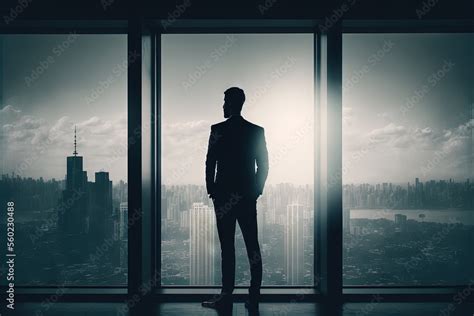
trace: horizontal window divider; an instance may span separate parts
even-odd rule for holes
[[[10,24],[0,24],[0,34],[67,34],[71,33],[84,34],[127,34],[128,30],[128,20],[92,20],[23,20],[19,19]]]
[[[127,286],[119,287],[83,287],[64,287],[60,286],[36,287],[25,287],[15,286],[15,294],[48,294],[52,293],[73,294],[97,294],[95,293],[103,294],[127,294]],[[2,292],[6,291],[6,287],[2,287]]]
[[[385,290],[402,289],[434,289],[432,290],[439,289],[461,289],[467,287],[469,287],[469,283],[464,285],[406,285],[386,286],[364,285],[358,285],[344,286],[343,288],[347,290],[371,289],[381,289]]]
[[[321,296],[320,292],[313,288],[300,288],[296,287],[292,288],[267,288],[261,288],[261,300],[269,302],[285,301],[300,302],[312,302],[316,300],[316,298]],[[215,295],[220,293],[220,288],[194,288],[184,287],[182,288],[161,288],[157,290],[155,294],[160,302],[173,302],[196,301],[200,301],[203,299],[207,298],[211,295]],[[248,295],[248,288],[239,287],[234,290],[233,296],[235,301],[240,301],[246,299]]]
[[[222,287],[219,285],[200,286],[194,285],[163,285],[159,288],[164,289],[182,289],[184,288],[189,289],[187,288],[194,289],[210,289],[214,288],[219,289]],[[316,287],[312,286],[300,286],[294,285],[296,286],[282,285],[264,285],[266,286],[261,286],[261,289],[313,289]],[[249,286],[235,286],[235,289],[248,289]]]
[[[461,20],[448,20],[444,19],[424,20],[379,20],[373,19],[369,20],[351,19],[342,19],[342,33],[403,33],[407,34],[414,33],[455,33],[459,32],[466,33],[472,32],[472,21],[467,19]]]
[[[373,289],[364,293],[359,290],[353,293],[349,293],[344,289],[342,299],[343,303],[362,302],[384,303],[391,302],[453,302],[455,295],[458,295],[459,291],[441,291],[439,288],[438,291],[430,291],[409,289],[403,290],[399,289],[390,293],[387,291],[381,291],[378,289]],[[464,302],[474,302],[474,296],[470,295],[465,298]]]

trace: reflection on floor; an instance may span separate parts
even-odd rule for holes
[[[454,310],[448,311],[449,301],[444,303],[348,303],[343,305],[342,311],[326,310],[322,304],[302,303],[261,303],[259,316],[273,315],[288,315],[349,316],[456,316],[474,316],[474,303],[460,305],[453,304]],[[160,315],[169,316],[204,315],[219,315],[216,311],[201,307],[199,303],[164,303],[151,306],[145,311],[127,311],[125,304],[115,303],[56,303],[52,304],[38,303],[18,303],[14,312],[3,310],[2,315],[41,316],[119,316],[156,316]],[[242,303],[234,303],[232,311],[226,311],[223,315],[249,315]]]

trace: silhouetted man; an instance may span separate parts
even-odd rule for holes
[[[246,307],[253,310],[258,309],[258,305],[262,278],[262,263],[257,230],[257,212],[256,207],[257,199],[262,193],[268,173],[268,155],[263,128],[247,121],[240,114],[246,98],[243,89],[232,87],[225,91],[223,110],[224,116],[227,120],[211,126],[211,131],[206,159],[206,185],[209,196],[213,199],[218,232],[221,248],[222,270],[222,287],[221,294],[208,301],[203,302],[203,306],[217,308],[232,304],[232,296],[235,280],[235,249],[234,245],[236,222],[239,223],[245,243],[251,271],[251,279],[249,291],[249,299],[246,303]]]

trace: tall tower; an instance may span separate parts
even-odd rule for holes
[[[83,169],[83,157],[79,156],[77,152],[76,129],[75,127],[74,136],[74,148],[73,155],[67,157],[67,164],[66,185],[57,209],[58,213],[58,236],[61,247],[61,251],[67,258],[67,264],[78,263],[87,260],[88,253],[88,242],[87,235],[89,227],[89,193],[87,177],[87,173]]]
[[[189,212],[190,220],[189,219],[190,231],[190,285],[215,285],[215,269],[216,253],[215,248],[216,244],[215,223],[215,215],[213,209],[202,203],[193,203],[192,208]]]
[[[88,201],[87,178],[87,172],[83,170],[83,157],[78,155],[77,149],[76,132],[77,132],[75,127],[74,134],[74,149],[73,156],[67,156],[67,163],[66,187],[62,194],[62,202],[58,208],[59,228],[63,233],[68,235],[73,234],[82,234],[87,232],[88,228]]]
[[[285,263],[287,283],[289,285],[302,285],[304,281],[304,276],[305,272],[304,265],[304,206],[297,203],[288,204],[287,206],[285,230],[285,256],[286,260]]]

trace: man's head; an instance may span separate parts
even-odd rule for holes
[[[224,92],[224,103],[223,107],[224,113],[224,117],[227,118],[233,115],[240,115],[241,110],[243,105],[245,101],[245,95],[243,90],[237,87],[231,87]]]

